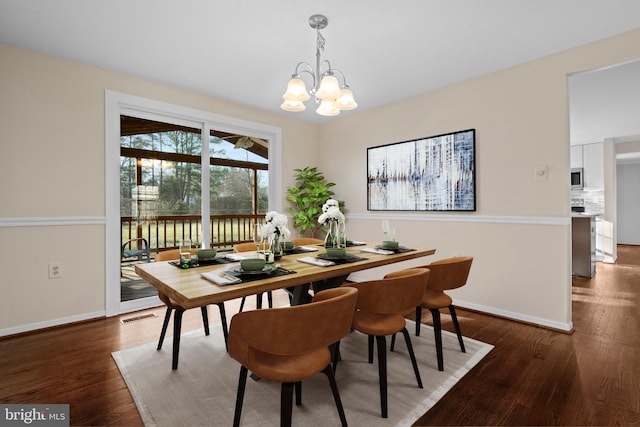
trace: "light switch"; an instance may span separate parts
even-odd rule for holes
[[[536,165],[535,168],[535,179],[538,180],[547,180],[548,178],[548,169],[547,165]]]

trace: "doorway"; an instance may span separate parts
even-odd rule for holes
[[[630,152],[629,145],[640,144],[640,123],[637,119],[640,115],[640,59],[625,63],[613,65],[605,68],[578,73],[569,77],[570,131],[570,140],[572,155],[576,146],[594,146],[604,144],[603,157],[601,161],[604,184],[602,188],[604,207],[600,220],[601,227],[598,232],[605,241],[603,247],[603,261],[614,263],[617,257],[618,225],[620,218],[623,213],[619,211],[620,202],[617,187],[617,165],[621,154]],[[635,149],[636,154],[623,154],[627,156],[634,156],[640,161],[640,149]],[[594,201],[595,197],[590,197],[587,201]]]

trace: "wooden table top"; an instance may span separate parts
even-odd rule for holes
[[[435,253],[435,249],[418,249],[390,255],[362,252],[362,248],[371,248],[372,245],[347,247],[347,253],[366,259],[360,261],[344,263],[326,267],[317,266],[297,261],[301,257],[313,257],[325,251],[319,246],[319,251],[299,254],[289,254],[282,257],[275,264],[296,273],[222,286],[202,278],[202,273],[218,269],[226,270],[239,265],[239,262],[212,265],[186,269],[180,269],[166,261],[135,265],[135,270],[137,274],[186,309],[279,289],[346,275],[358,271],[431,255]]]

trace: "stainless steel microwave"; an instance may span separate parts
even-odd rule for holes
[[[582,190],[584,187],[584,173],[583,168],[572,168],[571,171],[571,189],[574,190]]]

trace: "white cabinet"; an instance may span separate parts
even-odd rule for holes
[[[570,162],[571,168],[579,168],[583,167],[583,145],[572,145],[570,148]]]
[[[594,143],[592,144],[586,144],[582,146],[582,154],[584,173],[584,188],[591,190],[604,190],[604,143]]]

